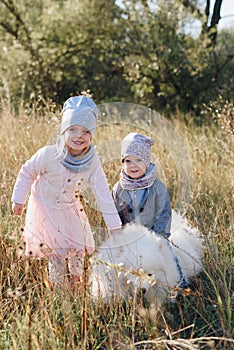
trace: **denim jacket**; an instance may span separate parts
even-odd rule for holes
[[[160,234],[167,238],[170,236],[171,216],[171,211],[169,194],[164,184],[156,177],[154,183],[149,187],[139,191],[143,191],[139,197],[138,192],[139,190],[126,190],[122,188],[119,182],[114,185],[112,192],[116,207],[123,225],[132,222],[140,224],[154,231],[158,234]]]

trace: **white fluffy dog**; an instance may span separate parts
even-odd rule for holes
[[[146,299],[150,302],[160,306],[163,302],[171,289],[178,287],[180,280],[179,270],[176,263],[175,256],[176,254],[184,275],[187,280],[201,271],[202,267],[202,240],[198,231],[190,226],[187,221],[173,211],[172,214],[172,227],[170,241],[171,242],[142,226],[134,224],[130,224],[126,225],[122,232],[114,234],[98,248],[98,252],[92,260],[92,269],[90,278],[91,284],[91,293],[94,298],[101,297],[108,302],[112,297],[120,297],[124,299],[135,294],[140,290],[144,291]]]

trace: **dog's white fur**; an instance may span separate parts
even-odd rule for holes
[[[180,281],[180,277],[174,256],[177,256],[185,277],[188,281],[193,276],[200,272],[202,268],[202,253],[203,251],[202,240],[198,231],[189,225],[186,219],[184,219],[173,210],[172,215],[172,227],[170,239],[170,243],[164,238],[142,226],[134,224],[130,224],[126,225],[122,232],[111,235],[111,237],[99,247],[98,253],[94,256],[90,279],[91,283],[91,293],[94,298],[101,297],[108,302],[112,297],[120,297],[124,299],[135,293],[141,289],[145,291],[145,296],[150,303],[161,305],[165,299],[170,289],[178,286]]]

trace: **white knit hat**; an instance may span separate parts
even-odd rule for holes
[[[154,144],[154,140],[150,137],[144,136],[140,134],[136,133],[130,133],[122,140],[121,145],[121,159],[123,163],[125,157],[130,156],[130,155],[138,157],[144,161],[147,167],[148,168],[150,164],[150,147]]]
[[[64,103],[62,111],[62,115],[61,134],[63,134],[66,129],[73,125],[79,125],[84,127],[90,131],[91,135],[93,135],[96,125],[96,119],[98,116],[98,110],[96,105],[92,99],[84,95],[76,96],[70,98]]]

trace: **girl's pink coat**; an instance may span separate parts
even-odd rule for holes
[[[86,244],[90,247],[89,251],[94,250],[94,245],[93,236],[86,215],[83,210],[82,203],[82,197],[80,197],[86,188],[90,187],[98,207],[102,214],[106,223],[107,227],[112,228],[121,226],[121,222],[113,201],[106,178],[99,159],[96,153],[90,167],[87,171],[80,173],[75,173],[63,166],[56,156],[56,145],[42,147],[22,166],[17,178],[13,191],[12,197],[12,201],[16,203],[25,204],[29,192],[31,191],[26,217],[25,231],[23,236],[26,242],[26,252],[32,255],[43,256],[41,247],[51,250],[68,249],[75,251],[83,249]],[[94,206],[93,200],[89,204],[90,207]]]

